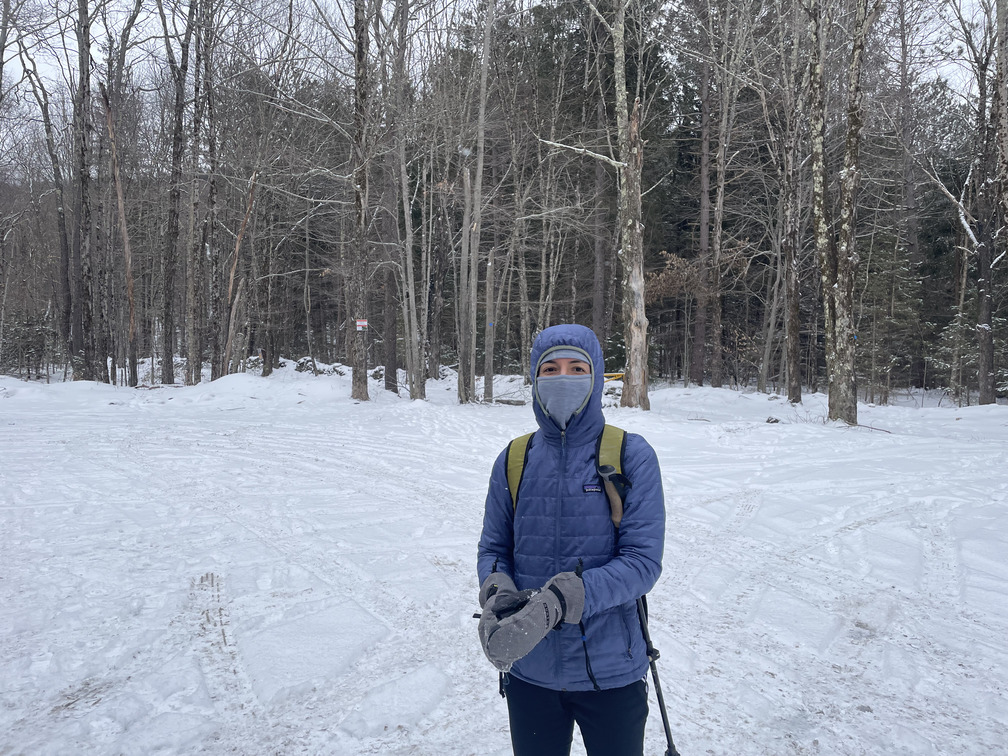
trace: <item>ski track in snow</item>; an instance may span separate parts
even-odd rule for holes
[[[1003,476],[992,498],[990,475],[1001,475],[1005,447],[992,445],[978,456],[972,448],[957,459],[946,459],[947,446],[928,440],[886,437],[865,442],[868,447],[892,446],[898,455],[857,453],[858,470],[846,478],[835,469],[845,450],[818,446],[822,459],[804,458],[792,467],[771,441],[734,443],[735,435],[776,435],[773,425],[741,427],[731,424],[714,431],[718,446],[729,447],[739,456],[704,464],[710,449],[678,462],[691,489],[735,489],[712,497],[670,489],[684,506],[672,506],[669,534],[697,532],[681,544],[692,570],[672,570],[674,588],[659,583],[657,615],[673,611],[684,623],[705,617],[683,634],[697,640],[671,640],[688,646],[705,705],[692,723],[725,736],[710,753],[1001,753],[1005,728],[1004,617],[978,612],[963,600],[964,573],[950,525],[961,517],[957,511],[996,500],[998,520],[1005,522]],[[920,459],[907,476],[892,473],[893,460]],[[675,608],[675,595],[690,591],[699,601]],[[691,503],[700,522],[675,516]],[[817,510],[822,515],[810,528],[805,523]],[[759,480],[772,476],[771,492]],[[1003,581],[1005,558],[1002,549],[999,570]],[[841,434],[862,434],[862,429],[843,429]],[[732,706],[734,716],[724,717],[725,704]]]
[[[0,753],[465,755],[510,753],[504,704],[475,635],[475,552],[489,467],[509,439],[534,427],[530,407],[456,406],[451,382],[430,382],[427,402],[408,402],[371,385],[372,403],[351,402],[348,378],[303,376],[287,369],[266,380],[240,375],[196,387],[137,390],[85,384],[39,386],[0,377]],[[1006,408],[861,407],[862,424],[891,432],[823,423],[825,397],[813,395],[797,408],[763,395],[672,387],[653,393],[651,413],[607,407],[608,420],[647,437],[659,454],[666,491],[667,525],[664,573],[649,597],[661,679],[678,748],[688,754],[1001,754],[1008,725],[1008,468]],[[664,735],[652,690],[647,753],[664,753]],[[501,378],[497,394],[524,395],[519,381]]]

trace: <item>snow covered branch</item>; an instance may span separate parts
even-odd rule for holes
[[[570,151],[580,155],[591,157],[601,161],[619,170],[625,169],[628,165],[624,162],[618,161],[603,154],[595,152],[583,147],[577,147],[540,138],[540,142],[549,146]]]

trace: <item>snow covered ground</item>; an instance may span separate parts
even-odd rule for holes
[[[431,382],[428,403],[396,398],[373,383],[368,404],[349,400],[349,377],[312,377],[287,368],[266,379],[242,374],[190,388],[126,389],[86,383],[38,385],[0,377],[0,754],[368,754],[454,756],[509,754],[505,705],[476,638],[474,555],[491,461],[510,438],[534,427],[530,406],[457,406],[452,382]],[[826,423],[825,398],[816,394],[795,408],[774,397],[725,390],[666,388],[652,393],[652,412],[607,408],[608,421],[647,436],[662,461],[668,516],[664,573],[650,598],[654,639],[674,734],[681,754],[1004,754],[1008,721],[1008,408],[865,407],[859,429]],[[659,715],[652,704],[647,753],[665,752]],[[520,381],[502,378],[497,394],[522,395]]]

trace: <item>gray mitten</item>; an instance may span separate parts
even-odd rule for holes
[[[575,623],[580,621],[584,605],[584,591],[582,579],[574,573],[561,573],[548,581],[544,588],[528,597],[527,603],[517,611],[509,616],[498,616],[494,622],[488,622],[485,628],[481,617],[481,639],[485,653],[494,666],[503,671],[508,671],[515,661],[524,657],[553,629],[565,621]]]
[[[560,601],[562,610],[561,614],[563,623],[579,624],[583,614],[585,599],[584,583],[581,577],[574,572],[564,572],[556,575],[547,582],[543,589],[544,592],[548,590],[554,593]]]
[[[486,636],[483,636],[483,621],[481,618],[481,638],[486,656],[496,668],[502,671],[509,671],[514,662],[528,654],[562,619],[561,603],[553,591],[537,591],[523,607],[513,614],[502,618],[497,618],[495,623],[486,625]]]
[[[484,580],[480,588],[479,599],[479,604],[482,609],[484,607],[488,599],[500,592],[506,592],[517,593],[516,587],[510,576],[502,572],[493,572]]]
[[[490,638],[499,628],[501,621],[510,617],[522,609],[535,591],[529,590],[519,592],[502,589],[487,599],[480,617],[478,629],[482,647],[484,652],[493,663],[498,666],[488,649],[488,642]]]

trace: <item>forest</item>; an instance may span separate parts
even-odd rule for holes
[[[473,0],[0,0],[0,372],[34,378],[55,375],[134,386],[210,380],[238,371],[269,373],[284,358],[304,369],[352,371],[353,398],[368,399],[367,376],[384,376],[385,388],[422,400],[427,378],[456,371],[459,402],[493,401],[493,374],[527,372],[530,341],[543,327],[568,320],[590,326],[601,339],[610,371],[623,374],[623,405],[648,408],[648,381],[750,387],[800,402],[803,391],[829,391],[829,418],[857,422],[857,401],[887,403],[894,392],[917,388],[947,390],[950,402],[990,404],[1008,391],[1004,267],[1008,192],[1008,0]]]

